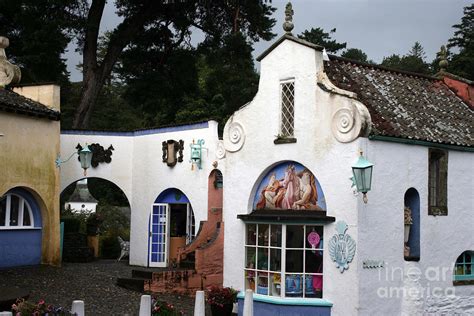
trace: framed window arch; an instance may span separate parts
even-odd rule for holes
[[[19,194],[10,192],[6,194],[0,198],[0,229],[16,229],[31,228],[35,226],[35,221],[32,207],[26,198]]]
[[[454,285],[470,285],[474,284],[474,251],[468,251],[465,251],[457,258],[454,269],[454,279],[453,281]]]

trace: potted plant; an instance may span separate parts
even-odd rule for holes
[[[238,292],[234,289],[230,287],[224,287],[224,288],[216,286],[212,286],[207,289],[207,296],[206,300],[209,305],[210,303],[211,311],[213,316],[228,316],[232,315],[233,303],[236,302]]]
[[[404,255],[405,257],[409,257],[410,253],[410,246],[409,248],[408,243],[410,232],[411,226],[413,223],[412,213],[410,208],[406,206],[404,208]]]
[[[78,315],[76,314],[72,314],[70,311],[66,310],[59,306],[54,306],[50,304],[46,304],[44,300],[40,299],[36,304],[25,300],[26,299],[18,299],[16,303],[12,305],[12,311],[13,315],[18,316],[24,315],[51,316],[67,316]]]

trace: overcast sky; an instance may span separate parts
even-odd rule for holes
[[[321,27],[326,31],[336,28],[336,33],[332,36],[339,42],[347,42],[347,48],[361,48],[374,62],[381,62],[384,57],[395,53],[402,55],[407,53],[416,41],[420,42],[424,48],[429,62],[433,60],[441,45],[446,44],[447,40],[453,36],[453,30],[452,25],[459,23],[463,14],[463,8],[471,4],[471,1],[463,0],[292,0],[294,13],[293,22],[295,26],[293,34],[298,34],[312,27]],[[74,46],[70,45],[65,56],[71,76],[72,81],[82,81],[82,75],[75,68],[82,58],[79,54],[74,52]],[[113,1],[109,0],[105,10],[101,26],[102,31],[112,29],[121,21],[114,13]],[[284,33],[281,26],[284,20],[284,10],[287,0],[273,0],[272,5],[278,9],[273,13],[277,21],[273,31],[278,34],[277,38]],[[258,56],[263,51],[270,46],[271,42],[259,42],[254,45],[254,56]]]

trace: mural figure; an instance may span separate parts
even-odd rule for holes
[[[290,209],[297,210],[325,210],[325,205],[324,201],[318,201],[318,191],[322,193],[313,174],[308,169],[297,163],[286,162],[277,166],[270,171],[259,186],[254,203],[254,209],[279,209],[286,210]]]

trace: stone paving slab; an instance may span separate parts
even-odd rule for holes
[[[118,316],[127,315],[134,316],[138,314],[141,293],[128,290],[115,285],[117,277],[124,277],[131,276],[131,269],[143,268],[130,266],[125,261],[117,262],[113,260],[102,260],[88,263],[63,263],[63,267],[39,266],[0,270],[0,286],[17,286],[30,291],[30,300],[36,301],[42,298],[48,303],[65,307],[69,309],[73,300],[85,300],[86,316]],[[175,305],[187,315],[192,315],[194,307],[194,298],[170,294],[160,294],[159,299]]]

